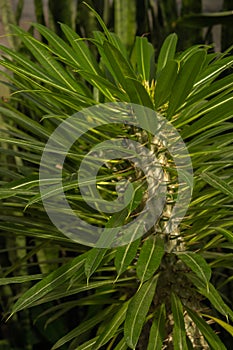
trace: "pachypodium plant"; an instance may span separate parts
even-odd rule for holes
[[[213,53],[210,46],[196,45],[183,52],[176,52],[177,37],[174,33],[167,37],[155,62],[154,48],[145,37],[137,37],[132,50],[128,50],[114,33],[109,32],[99,15],[95,13],[104,32],[93,32],[93,38],[81,39],[68,25],[60,24],[64,39],[40,24],[32,24],[45,40],[41,42],[17,26],[13,27],[15,35],[21,42],[22,51],[17,52],[1,45],[3,54],[0,64],[7,69],[6,75],[11,92],[9,100],[3,99],[0,109],[2,118],[1,139],[1,212],[0,217],[1,239],[7,246],[0,283],[7,287],[8,308],[4,310],[9,322],[16,322],[24,317],[25,337],[22,348],[33,349],[31,329],[39,329],[51,349],[112,349],[116,350],[131,349],[148,350],[171,349],[226,349],[224,335],[233,333],[230,323],[233,313],[229,306],[229,295],[225,292],[232,281],[229,273],[232,266],[232,182],[233,127],[232,122],[233,98],[233,76],[231,72],[233,57],[227,53]],[[88,247],[63,235],[51,222],[43,206],[43,196],[54,197],[53,187],[45,194],[40,193],[39,167],[44,147],[55,129],[71,116],[90,107],[108,103],[123,103],[143,106],[164,118],[182,136],[192,161],[194,184],[191,203],[180,225],[168,233],[164,228],[169,220],[178,197],[179,185],[174,159],[164,144],[149,132],[133,125],[109,123],[91,129],[92,117],[82,119],[83,130],[87,130],[69,149],[63,164],[56,164],[58,169],[62,168],[63,185],[67,201],[75,214],[96,228],[117,228],[133,222],[145,208],[148,198],[147,174],[128,159],[111,158],[102,162],[96,178],[96,187],[104,199],[110,203],[117,198],[117,183],[128,178],[133,185],[134,193],[127,208],[115,213],[98,211],[85,203],[79,188],[78,170],[86,154],[100,143],[113,139],[138,141],[157,159],[165,175],[166,201],[159,219],[142,237],[135,236],[135,231],[129,232],[134,238],[126,244],[113,247]],[[58,144],[65,144],[69,135],[58,134]],[[92,53],[93,48],[98,51],[98,61]]]

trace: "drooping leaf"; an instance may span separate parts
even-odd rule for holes
[[[211,316],[213,315],[202,314],[202,316],[206,317],[213,320],[213,321],[217,323],[223,328],[232,336],[233,336],[233,326],[228,323],[225,322],[218,318]]]
[[[177,295],[176,296],[173,292],[171,296],[172,306],[172,310],[174,322],[173,331],[173,338],[174,350],[188,350],[188,349],[186,341],[186,335],[184,319],[183,311],[183,307],[180,300]]]
[[[143,285],[136,293],[131,300],[126,314],[126,318],[124,327],[124,331],[125,339],[128,345],[131,349],[135,349],[137,343],[142,330],[143,324],[145,323],[146,317],[153,299],[158,279],[158,274],[143,284]]]
[[[205,283],[202,279],[201,279],[196,276],[197,275],[187,274],[187,276],[194,284],[198,289],[199,292],[203,295],[210,301],[214,308],[215,308],[223,315],[227,318],[230,317],[233,321],[233,312],[230,308],[223,300],[221,296],[214,286],[210,282],[207,287]]]
[[[206,287],[207,289],[211,275],[211,269],[210,267],[205,260],[200,254],[191,252],[180,252],[182,253],[177,253],[178,257],[205,283]]]
[[[194,121],[191,125],[187,127],[182,130],[181,135],[184,138],[202,134],[205,130],[212,129],[216,126],[221,125],[228,119],[232,118],[233,98],[231,95],[226,95],[219,101],[211,106],[210,111],[206,108],[197,115],[202,118],[200,118],[196,121]]]
[[[142,246],[139,257],[137,262],[136,269],[137,275],[141,281],[141,285],[142,284],[153,276],[154,273],[156,272],[160,265],[162,258],[164,254],[164,242],[161,238],[157,237],[149,237],[144,243]]]
[[[155,313],[153,321],[150,332],[149,340],[147,350],[161,350],[163,345],[163,341],[165,337],[165,319],[166,315],[165,304],[162,304],[155,312]]]
[[[25,45],[31,52],[34,56],[40,63],[47,72],[63,85],[70,89],[72,91],[78,91],[82,93],[80,86],[68,73],[62,66],[62,65],[55,60],[43,44],[30,35],[22,29],[18,27],[14,26],[14,30],[17,35],[21,38]]]
[[[199,315],[190,309],[186,307],[186,309],[189,315],[193,321],[197,326],[207,341],[211,347],[212,349],[227,350],[223,343],[222,343],[220,339],[215,333],[212,329],[207,323],[206,321],[202,319]]]
[[[38,300],[56,288],[61,285],[74,274],[78,274],[83,275],[84,270],[83,266],[86,258],[86,254],[77,257],[68,263],[58,268],[58,269],[51,273],[24,293],[17,301],[14,305],[10,316],[23,309],[29,307]]]

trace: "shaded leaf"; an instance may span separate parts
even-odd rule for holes
[[[205,296],[218,311],[227,318],[228,318],[229,315],[232,320],[233,320],[233,313],[231,309],[226,305],[218,291],[215,288],[210,282],[207,287],[201,278],[200,280],[196,275],[188,274],[187,275],[187,276],[194,284],[198,289],[201,294]]]
[[[206,172],[204,172],[200,175],[202,179],[210,185],[217,189],[221,192],[233,198],[233,192],[232,185],[231,187],[228,183],[212,173]]]
[[[213,349],[223,350],[227,350],[223,343],[222,343],[220,339],[214,332],[211,327],[207,324],[205,320],[204,320],[196,313],[190,309],[189,310],[186,306],[186,309],[189,315],[193,321],[197,326],[209,344]]]
[[[174,350],[180,350],[185,349],[183,350],[188,350],[188,349],[186,341],[186,336],[185,325],[184,321],[183,308],[180,300],[177,295],[176,296],[173,292],[171,296],[172,306],[172,310],[174,322],[173,331],[173,338]]]
[[[51,350],[54,350],[60,347],[65,344],[69,341],[79,336],[92,328],[102,321],[111,314],[113,310],[113,306],[111,306],[101,311],[97,314],[91,318],[90,318],[83,322],[71,331],[57,341],[53,346]]]
[[[106,41],[105,41],[103,45],[103,47],[99,47],[99,50],[104,62],[114,78],[115,78],[116,82],[122,86],[125,90],[127,88],[125,79],[128,78],[136,79],[136,76],[131,67],[129,62],[115,46],[110,43]]]
[[[153,299],[158,279],[158,274],[148,281],[144,283],[142,287],[138,290],[131,300],[126,314],[126,318],[124,328],[125,339],[128,345],[131,349],[135,349],[137,343],[147,316],[151,303]]]
[[[155,312],[154,318],[153,321],[150,332],[149,340],[147,350],[161,350],[163,345],[163,341],[165,337],[165,321],[166,313],[165,304],[162,304]]]
[[[112,318],[111,320],[105,328],[104,330],[99,337],[93,348],[93,350],[98,350],[112,338],[120,326],[124,321],[126,316],[126,312],[128,307],[128,302],[124,302],[123,306],[120,309]]]
[[[157,77],[154,96],[155,105],[155,109],[159,107],[163,104],[168,101],[168,97],[169,99],[174,84],[177,76],[178,68],[178,62],[174,60],[171,60],[167,62],[167,63],[164,67],[160,72]]]
[[[230,231],[224,228],[220,227],[215,227],[215,230],[220,232],[230,243],[233,243],[233,233]]]
[[[34,303],[56,288],[64,283],[67,279],[71,278],[73,274],[83,274],[83,267],[86,256],[86,254],[82,254],[82,255],[75,258],[68,263],[62,266],[47,276],[41,281],[36,284],[24,293],[17,301],[14,305],[11,313],[10,317],[15,313],[22,309],[30,307]]]
[[[160,52],[158,58],[157,73],[161,71],[165,66],[169,60],[173,59],[175,55],[176,47],[178,38],[176,34],[174,33],[172,34],[170,34],[165,40],[160,50]]]
[[[122,338],[120,342],[115,346],[114,350],[126,350],[128,349],[128,345],[126,343],[124,338]]]
[[[19,283],[23,283],[35,280],[39,280],[43,278],[43,276],[42,274],[38,274],[36,275],[30,275],[20,276],[12,277],[0,278],[0,284],[1,286],[11,284]]]
[[[176,110],[182,105],[192,89],[193,86],[201,69],[206,56],[206,50],[199,50],[189,57],[186,61],[181,67],[178,74],[173,86],[171,97],[169,102],[168,115],[169,116],[173,115]]]
[[[213,321],[217,323],[222,327],[229,333],[231,334],[232,337],[233,335],[233,326],[230,325],[230,324],[223,321],[217,318],[210,315],[204,314],[202,314],[202,316],[212,319]]]

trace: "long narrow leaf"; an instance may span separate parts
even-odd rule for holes
[[[177,254],[180,259],[204,282],[206,286],[207,289],[208,287],[209,282],[211,275],[211,269],[210,267],[205,260],[200,254],[191,252],[182,252]]]
[[[128,302],[124,302],[123,306],[120,309],[113,317],[106,328],[105,328],[104,332],[102,332],[97,341],[93,349],[93,350],[97,350],[99,349],[109,341],[114,335],[120,326],[124,321],[126,316],[126,312],[128,307]]]
[[[184,321],[183,308],[180,300],[177,295],[176,296],[173,292],[171,297],[172,305],[172,310],[174,322],[173,331],[173,338],[174,350],[188,350],[187,344],[186,341],[186,336],[185,325]]]
[[[165,304],[162,304],[156,311],[154,316],[153,323],[151,327],[148,345],[147,350],[160,350],[162,349],[163,343],[165,336],[165,319],[166,313]]]
[[[141,249],[141,251],[137,262],[136,269],[137,274],[142,284],[147,280],[150,279],[157,270],[159,268],[162,258],[164,254],[164,244],[163,240],[158,237],[157,238],[151,237],[145,241]]]
[[[139,290],[133,297],[130,302],[127,312],[126,317],[124,328],[125,339],[128,345],[131,349],[135,349],[137,343],[141,333],[144,322],[145,324],[146,317],[150,307],[155,291],[158,278],[158,274],[144,284]]]
[[[213,350],[214,349],[223,350],[227,350],[223,343],[222,343],[220,339],[214,332],[210,326],[196,313],[186,307],[186,309],[189,315],[194,322],[197,326],[207,341]]]
[[[13,307],[12,311],[10,316],[11,316],[20,310],[30,307],[34,303],[48,293],[52,291],[56,288],[61,285],[75,273],[77,274],[83,271],[83,267],[85,260],[86,256],[84,254],[80,256],[75,258],[70,262],[62,266],[47,276],[41,281],[36,284],[24,293],[17,301]]]

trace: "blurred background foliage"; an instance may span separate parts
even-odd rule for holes
[[[115,32],[128,47],[132,47],[136,35],[141,36],[146,36],[151,42],[158,52],[161,45],[167,35],[172,32],[176,32],[179,37],[179,49],[185,49],[191,45],[199,43],[210,44],[217,40],[217,50],[224,50],[232,44],[233,30],[232,24],[233,20],[233,0],[130,0],[87,0],[86,2],[100,14],[109,29]],[[5,33],[11,33],[10,24],[20,24],[26,13],[27,21],[31,20],[47,26],[55,31],[59,35],[64,36],[61,31],[59,24],[61,22],[68,25],[83,37],[91,37],[94,30],[101,30],[95,17],[88,7],[84,5],[84,1],[72,0],[34,0],[30,1],[20,0],[0,0],[0,5],[3,28]],[[13,36],[7,36],[11,46],[17,46],[18,37]]]

